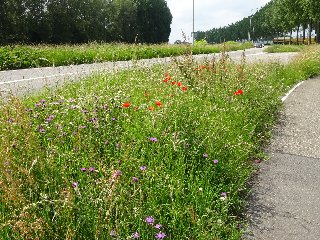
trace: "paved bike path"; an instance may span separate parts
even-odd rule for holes
[[[320,77],[306,81],[293,91],[284,102],[284,110],[279,123],[276,128],[272,142],[268,152],[270,156],[269,160],[261,164],[259,173],[254,181],[253,191],[248,208],[247,214],[250,221],[250,226],[245,239],[266,240],[316,240],[320,239]]]

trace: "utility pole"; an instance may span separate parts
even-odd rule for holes
[[[192,44],[194,45],[195,36],[193,35],[195,34],[194,29],[194,14],[195,16],[194,11],[194,0],[193,1],[193,25],[192,36],[193,40]]]

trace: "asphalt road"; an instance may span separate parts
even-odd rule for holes
[[[130,68],[136,65],[143,67],[161,63],[161,64],[170,63],[173,58],[156,58],[152,59],[140,60],[135,62],[129,61],[125,61],[111,62],[88,64],[54,67],[37,68],[5,71],[0,71],[0,94],[3,98],[9,95],[24,95],[29,94],[45,87],[50,87],[62,85],[65,81],[78,80],[96,72],[107,71],[113,71],[113,70]],[[265,61],[279,61],[285,63],[294,57],[298,53],[280,53],[268,54],[263,52],[262,49],[257,49],[253,48],[245,50],[246,60],[248,62]],[[197,62],[205,59],[209,60],[213,58],[219,58],[219,54],[209,54],[205,55],[197,55],[193,57]],[[228,56],[235,61],[240,61],[242,57],[243,51],[228,52]]]
[[[260,166],[260,171],[254,180],[253,188],[247,212],[250,223],[246,239],[263,240],[320,240],[320,144],[320,77],[318,77],[304,82],[289,95],[284,102],[284,110],[277,126],[274,132],[274,136],[269,149],[270,160],[263,162]]]

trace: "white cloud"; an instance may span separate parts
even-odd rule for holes
[[[194,0],[195,9],[195,31],[204,31],[209,30],[215,27],[222,27],[242,19],[243,18],[255,13],[255,11],[270,1],[271,0]],[[173,42],[178,39],[182,39],[182,30],[187,36],[187,40],[191,41],[191,36],[193,20],[193,0],[167,0],[167,3],[171,11],[173,18],[171,28],[170,42]]]

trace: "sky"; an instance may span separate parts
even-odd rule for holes
[[[194,0],[194,4],[195,18],[194,16],[195,31],[204,31],[216,28],[227,26],[227,25],[243,19],[243,18],[253,14],[271,0]],[[169,41],[171,44],[176,40],[183,40],[182,31],[186,34],[188,42],[192,42],[191,34],[193,23],[193,0],[167,0],[167,3],[173,17],[171,27],[171,33]]]

